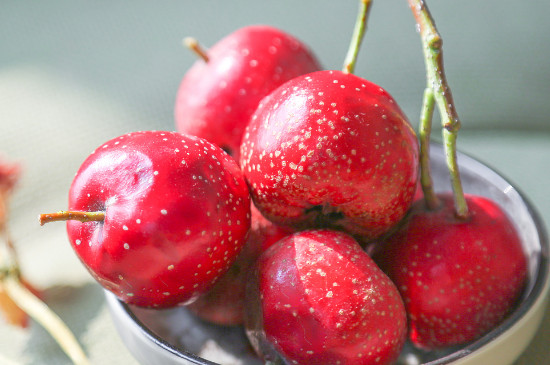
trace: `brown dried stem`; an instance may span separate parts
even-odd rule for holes
[[[105,213],[102,211],[93,212],[73,211],[57,211],[59,212],[52,213],[40,214],[38,218],[40,225],[43,225],[50,222],[58,221],[77,220],[81,222],[99,221],[103,221],[105,218]]]

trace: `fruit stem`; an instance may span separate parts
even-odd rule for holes
[[[57,342],[74,364],[81,365],[88,365],[89,361],[73,334],[59,317],[43,302],[28,290],[20,281],[19,276],[16,272],[11,271],[7,273],[1,274],[0,279],[4,289],[17,306],[19,307],[44,327]]]
[[[353,32],[351,41],[344,63],[343,72],[345,73],[354,74],[355,66],[359,51],[364,35],[366,31],[366,25],[369,12],[372,2],[371,0],[360,0],[359,10],[358,15]]]
[[[456,144],[457,135],[460,128],[460,121],[457,114],[450,89],[445,76],[442,51],[442,39],[438,32],[433,19],[426,4],[425,0],[407,0],[415,18],[420,33],[426,68],[427,84],[433,91],[433,97],[434,98],[441,116],[441,122],[443,126],[443,137],[447,166],[449,170],[454,199],[456,216],[461,219],[466,219],[469,213],[461,182],[457,159]],[[424,99],[424,102],[431,102],[428,94],[428,100]],[[426,144],[426,139],[422,141]]]
[[[38,218],[40,225],[43,225],[50,222],[58,221],[77,220],[82,222],[99,221],[103,221],[105,218],[105,213],[102,211],[93,212],[71,211],[61,211],[53,213],[40,214]]]
[[[421,174],[420,181],[425,201],[428,209],[432,210],[437,208],[440,204],[439,199],[435,193],[433,185],[433,181],[431,175],[431,170],[429,154],[430,146],[430,139],[432,127],[432,121],[435,99],[433,89],[428,86],[424,91],[420,121],[419,135],[420,137],[420,172]]]
[[[209,62],[209,58],[205,49],[202,47],[200,45],[196,39],[192,37],[187,37],[183,39],[183,44],[192,51],[205,62]]]

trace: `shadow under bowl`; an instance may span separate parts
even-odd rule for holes
[[[521,300],[513,311],[494,329],[477,340],[466,345],[440,351],[422,351],[406,344],[397,364],[408,365],[424,364],[435,365],[451,364],[458,365],[512,364],[526,348],[535,334],[545,313],[550,285],[549,241],[541,219],[531,204],[520,191],[498,172],[466,154],[459,153],[458,157],[464,192],[485,196],[494,200],[507,212],[519,233],[529,261],[529,279]],[[181,307],[164,310],[145,309],[131,306],[120,301],[111,293],[106,291],[105,295],[112,319],[125,345],[140,363],[169,365],[194,364],[202,365],[231,364],[253,365],[263,363],[257,359],[248,343],[243,329],[239,327],[222,327],[203,322]],[[430,154],[432,174],[436,191],[449,191],[451,187],[443,147],[438,144],[432,144]]]

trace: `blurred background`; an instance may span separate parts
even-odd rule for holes
[[[40,213],[62,210],[67,206],[67,192],[77,168],[93,149],[107,140],[130,131],[153,129],[174,130],[173,106],[179,82],[196,57],[180,43],[185,36],[195,36],[206,48],[237,28],[252,24],[269,24],[287,31],[309,45],[325,68],[341,69],[357,13],[358,1],[301,0],[257,1],[168,0],[94,1],[53,0],[46,2],[3,0],[0,5],[0,152],[7,160],[21,163],[23,170],[21,182],[11,202],[10,230],[19,251],[24,274],[43,291],[47,302],[69,325],[85,348],[94,364],[133,363],[131,356],[122,345],[110,320],[101,291],[75,257],[66,239],[64,224],[38,225],[36,217]],[[519,186],[536,206],[548,227],[550,220],[549,167],[550,149],[550,39],[550,2],[499,0],[473,1],[431,0],[428,4],[444,41],[443,49],[447,76],[463,126],[457,147],[494,167]],[[416,127],[425,80],[422,52],[413,17],[405,0],[374,0],[368,26],[355,73],[380,85],[391,93]],[[69,363],[54,341],[36,324],[24,331],[0,321],[0,359],[27,364],[62,364]],[[534,342],[517,364],[550,363],[547,344],[550,339],[550,313]],[[436,127],[434,139],[440,138]]]

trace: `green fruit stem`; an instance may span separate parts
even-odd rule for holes
[[[355,66],[359,51],[367,26],[367,20],[369,12],[372,2],[371,0],[360,0],[359,10],[353,33],[351,41],[344,63],[343,72],[345,73],[354,74]]]
[[[431,130],[431,126],[433,103],[437,104],[443,127],[443,139],[447,166],[449,170],[455,205],[455,213],[458,218],[464,219],[468,217],[468,208],[462,186],[457,160],[456,141],[458,132],[460,128],[460,121],[457,114],[450,89],[445,76],[442,51],[442,39],[438,32],[434,21],[424,0],[408,0],[419,30],[422,44],[426,69],[427,87],[424,96],[421,120],[421,171],[421,182],[424,192],[428,191],[427,200],[428,204],[438,204],[437,201],[428,201],[435,196],[430,175],[428,154],[429,150],[429,134]]]
[[[426,204],[429,210],[433,210],[440,206],[440,201],[434,191],[433,182],[431,175],[431,170],[429,153],[430,139],[432,127],[432,120],[435,103],[434,93],[432,87],[426,87],[424,91],[420,121],[419,133],[420,143],[420,180]]]
[[[102,211],[93,212],[73,211],[59,211],[54,213],[40,214],[38,218],[40,225],[43,225],[50,222],[57,221],[77,220],[81,222],[100,221],[104,221],[105,217],[105,213]]]

